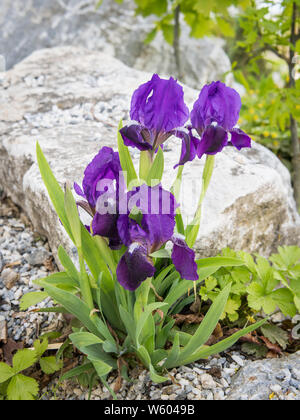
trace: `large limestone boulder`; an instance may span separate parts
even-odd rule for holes
[[[95,10],[96,0],[53,0],[49,1],[41,0],[1,0],[0,17],[0,54],[5,57],[8,69],[38,49],[60,46],[72,45],[100,51],[118,58],[127,65],[146,71],[164,73],[173,76],[177,74],[172,46],[166,44],[161,34],[149,45],[144,44],[145,37],[153,27],[153,17],[144,18],[140,16],[135,16],[134,9],[135,4],[133,0],[124,0],[122,5],[118,4],[113,0],[104,0],[99,10]],[[183,21],[182,25],[181,50],[185,84],[198,88],[206,82],[219,79],[223,74],[231,69],[230,61],[223,49],[224,42],[219,39],[190,39],[188,26]]]
[[[103,54],[73,47],[61,47],[37,52],[1,76],[0,119],[0,184],[16,203],[23,207],[31,219],[36,230],[47,236],[54,253],[60,243],[69,248],[69,243],[50,202],[40,176],[35,157],[35,145],[39,142],[60,184],[81,182],[84,168],[103,145],[116,147],[117,128],[120,118],[127,122],[131,93],[142,83],[149,79],[149,74],[128,68],[119,61]],[[229,147],[216,156],[216,166],[204,204],[201,230],[196,245],[197,251],[202,255],[213,255],[225,246],[252,252],[258,251],[268,256],[280,244],[300,244],[300,221],[296,210],[288,171],[272,153],[260,145],[254,144],[252,149],[241,152]],[[204,158],[185,165],[181,205],[185,220],[191,218],[199,197]],[[172,167],[177,163],[180,152],[180,145],[177,139],[170,139],[166,144],[165,151],[166,173],[162,185],[169,187],[177,174]],[[198,91],[185,87],[185,101],[191,106],[198,95]],[[137,154],[133,149],[134,163],[138,165]]]

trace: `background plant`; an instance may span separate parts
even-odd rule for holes
[[[234,6],[243,10],[250,2],[250,0],[213,0],[205,2],[201,0],[133,0],[136,6],[135,13],[145,17],[150,16],[154,16],[158,19],[154,22],[154,27],[145,39],[146,44],[152,42],[158,33],[162,32],[164,38],[167,43],[173,46],[175,60],[177,69],[177,74],[175,76],[184,81],[184,76],[182,68],[182,59],[180,51],[181,17],[190,28],[190,36],[194,38],[200,38],[211,35],[229,38],[234,37],[234,20],[230,11],[230,6]],[[99,8],[104,0],[101,0],[95,5]],[[121,5],[124,0],[114,0]]]
[[[266,138],[268,134],[276,136],[275,142],[271,138],[272,145],[271,149],[281,148],[285,155],[288,148],[291,158],[294,190],[298,210],[300,206],[300,161],[299,126],[300,114],[299,99],[300,81],[297,77],[297,67],[299,63],[300,45],[300,0],[284,0],[279,3],[273,0],[269,0],[258,6],[257,2],[251,1],[250,5],[239,18],[238,22],[241,29],[236,45],[235,51],[237,55],[236,68],[240,74],[235,73],[238,80],[242,81],[248,92],[253,97],[247,101],[254,103],[254,110],[253,117],[263,122],[262,127],[267,126],[262,138]],[[286,70],[281,70],[282,80],[275,83],[272,78],[274,72],[281,64]],[[256,131],[256,123],[249,132]],[[288,147],[286,133],[291,142]],[[247,83],[246,79],[251,81],[252,75],[252,84]],[[244,58],[240,59],[242,51]],[[245,77],[240,77],[242,72]],[[274,67],[275,58],[277,62]],[[279,142],[277,143],[277,134]]]
[[[278,249],[279,253],[271,256],[268,261],[267,259],[257,255],[255,258],[249,254],[241,251],[236,252],[227,248],[222,253],[223,256],[240,259],[243,265],[238,267],[223,267],[207,278],[199,293],[203,302],[209,300],[213,302],[223,288],[231,283],[231,291],[221,319],[226,320],[230,323],[234,323],[240,319],[243,322],[259,312],[269,315],[279,309],[286,316],[294,317],[300,310],[299,300],[300,296],[300,248],[296,246],[285,246]]]
[[[15,400],[33,400],[37,398],[39,391],[39,386],[37,381],[33,378],[24,374],[29,368],[33,368],[37,364],[39,364],[42,371],[48,375],[60,370],[64,364],[59,357],[51,356],[44,356],[44,354],[48,348],[48,336],[46,335],[34,341],[34,349],[28,349],[18,350],[16,354],[13,357],[12,366],[2,362],[0,362],[0,399]]]

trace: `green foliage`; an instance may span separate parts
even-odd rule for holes
[[[47,374],[51,374],[61,369],[63,361],[57,360],[55,356],[43,357],[48,347],[48,339],[46,335],[41,339],[37,339],[34,343],[34,349],[26,349],[17,351],[13,358],[12,367],[5,363],[1,362],[0,365],[0,395],[2,395],[2,399],[13,400],[35,400],[39,391],[39,387],[36,380],[21,373],[34,366],[39,363],[43,372]]]
[[[219,294],[228,284],[232,284],[229,299],[220,318],[231,322],[235,322],[239,319],[251,318],[252,314],[257,312],[262,311],[266,314],[270,314],[279,308],[283,314],[293,317],[300,309],[300,248],[293,246],[289,247],[285,247],[279,247],[279,254],[273,254],[269,260],[259,256],[254,259],[251,255],[244,252],[235,252],[229,249],[225,249],[221,254],[225,256],[240,259],[243,265],[239,267],[230,266],[221,268],[211,276],[207,277],[204,284],[200,289],[199,293],[202,301],[213,301],[217,298]]]
[[[241,111],[239,123],[243,128],[251,137],[255,141],[262,144],[267,147],[280,158],[283,163],[291,170],[292,169],[291,162],[292,157],[291,150],[291,141],[289,129],[290,123],[290,113],[292,112],[299,121],[300,119],[300,108],[299,103],[295,104],[295,94],[292,90],[282,89],[274,82],[272,75],[262,76],[259,78],[255,75],[248,75],[246,80],[241,70],[234,70],[234,74],[237,81],[243,85],[248,92],[243,98],[243,103]],[[282,83],[285,84],[287,75],[282,75]],[[300,137],[300,130],[298,127],[299,135]]]
[[[281,158],[290,170],[294,169],[291,163],[293,157],[290,128],[290,116],[300,123],[300,113],[299,98],[300,80],[295,80],[295,74],[297,70],[297,57],[299,46],[299,25],[294,27],[298,33],[293,34],[293,5],[298,3],[293,0],[283,0],[280,8],[276,0],[270,0],[261,5],[252,2],[238,18],[238,34],[231,54],[234,60],[234,73],[237,80],[244,85],[247,91],[243,105],[241,116],[243,126],[253,139],[265,145]],[[270,15],[270,10],[277,4],[277,12]],[[298,135],[300,131],[298,126]]]

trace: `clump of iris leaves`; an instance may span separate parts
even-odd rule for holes
[[[37,143],[37,158],[41,174],[60,221],[77,248],[80,269],[78,270],[62,246],[58,248],[58,257],[65,270],[35,282],[45,290],[23,296],[21,307],[24,310],[50,296],[55,303],[54,307],[40,310],[71,313],[79,322],[68,339],[86,357],[83,364],[64,375],[63,380],[93,371],[116,398],[106,381],[108,374],[115,370],[126,380],[133,360],[148,369],[152,381],[159,383],[169,380],[168,370],[203,359],[226,350],[242,337],[263,326],[267,320],[260,314],[270,314],[278,308],[286,315],[294,316],[300,308],[299,271],[299,247],[279,248],[279,254],[272,256],[271,262],[261,257],[227,250],[217,257],[196,259],[192,249],[199,231],[202,203],[213,172],[214,155],[222,151],[225,146],[234,146],[238,149],[251,146],[251,139],[236,126],[242,102],[237,92],[220,82],[215,82],[203,88],[191,114],[183,101],[183,89],[174,79],[164,80],[156,75],[134,93],[131,105],[131,118],[136,122],[124,127],[120,124],[118,135],[118,154],[104,147],[86,169],[83,190],[76,184],[75,191],[87,201],[76,202],[70,189],[62,190]],[[165,220],[160,212],[155,219],[147,218],[142,210],[137,215],[129,211],[127,215],[111,215],[104,221],[97,211],[96,201],[101,196],[96,188],[104,164],[108,164],[101,176],[113,180],[120,167],[126,174],[126,197],[133,197],[129,187],[150,190],[155,188],[172,199],[173,212]],[[202,179],[202,189],[193,222],[185,228],[177,202],[184,165],[203,154],[206,158]],[[162,144],[173,134],[183,142],[176,180],[170,192],[164,191],[160,184],[164,170],[164,154]],[[189,332],[180,328],[175,322],[176,314],[187,313],[191,305],[205,317]],[[211,345],[207,344],[220,320],[240,324],[236,332]],[[4,364],[0,364],[0,382],[16,377],[20,386],[20,374],[13,367],[1,373]],[[140,152],[140,170],[137,176],[128,147],[136,147]],[[81,222],[78,210],[80,204],[92,217],[91,226],[86,226]],[[172,254],[165,246],[168,241],[173,243]],[[192,126],[180,129],[191,117]],[[154,179],[160,183],[153,186]]]

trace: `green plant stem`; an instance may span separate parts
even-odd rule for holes
[[[186,233],[186,240],[189,247],[193,247],[196,241],[198,234],[200,226],[201,217],[203,200],[204,200],[211,178],[213,171],[214,166],[215,156],[207,155],[202,178],[202,188],[197,208],[193,220],[191,224],[187,226]]]

